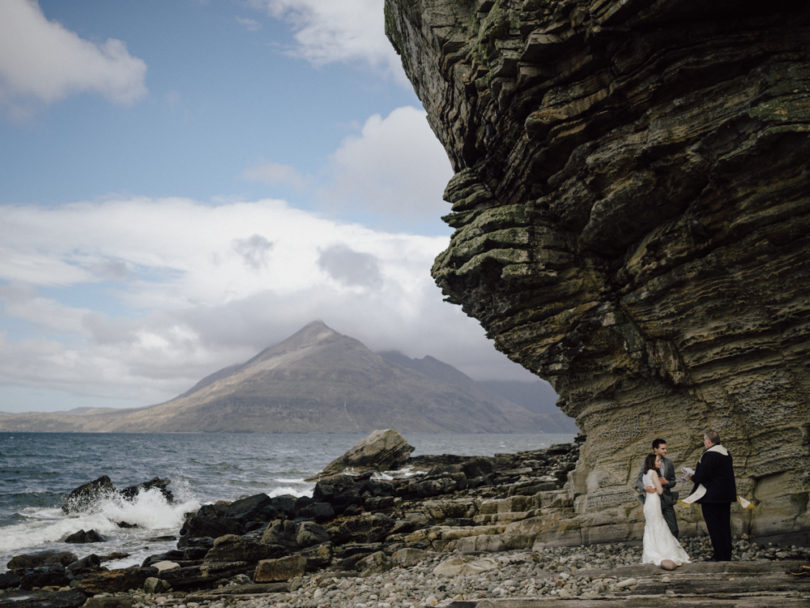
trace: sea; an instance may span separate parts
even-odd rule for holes
[[[109,569],[140,565],[146,557],[174,549],[186,514],[197,510],[201,505],[258,494],[311,496],[315,484],[305,481],[365,437],[363,433],[206,433],[168,434],[32,433],[0,432],[0,572],[7,570],[7,562],[16,555],[47,550],[70,551],[80,558],[92,553],[101,556],[118,556],[104,563]],[[574,440],[574,434],[473,434],[412,433],[403,436],[415,448],[413,455],[488,455],[538,449]],[[106,474],[118,490],[158,477],[171,480],[168,488],[175,497],[170,504],[157,489],[142,491],[130,501],[115,493],[81,513],[65,514],[60,507],[73,489]],[[64,538],[80,530],[96,530],[105,541],[86,544],[65,543]]]

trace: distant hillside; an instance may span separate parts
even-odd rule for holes
[[[531,403],[527,387],[515,387],[509,383],[479,384],[451,366],[430,357],[415,360],[394,352],[376,354],[356,339],[337,333],[320,322],[311,323],[281,343],[265,350],[243,364],[230,366],[205,377],[188,391],[162,405],[124,410],[102,409],[49,413],[0,415],[0,430],[31,431],[168,432],[258,431],[269,432],[366,432],[381,428],[393,428],[403,432],[575,432],[566,425],[571,421],[558,411],[552,413],[508,397],[510,392]]]
[[[492,393],[514,402],[543,417],[543,425],[547,432],[572,433],[578,432],[574,419],[566,415],[555,405],[559,396],[547,382],[539,380],[533,381],[479,381],[479,384]]]

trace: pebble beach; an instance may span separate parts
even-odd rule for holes
[[[409,566],[399,566],[385,572],[349,576],[344,572],[323,571],[292,579],[289,592],[255,593],[246,577],[237,577],[209,594],[148,594],[137,592],[130,595],[133,608],[162,606],[176,608],[410,608],[429,606],[448,606],[454,602],[490,598],[598,598],[617,593],[635,584],[635,579],[609,575],[611,569],[639,564],[641,548],[638,544],[615,543],[598,545],[569,547],[549,547],[534,551],[516,551],[471,555],[425,552],[419,562]],[[810,547],[766,545],[740,540],[734,545],[734,562],[764,560],[810,560]],[[685,539],[682,543],[694,562],[706,561],[712,555],[708,538]],[[593,574],[593,570],[605,570],[606,576]],[[576,573],[587,569],[591,574],[583,576]],[[651,572],[658,569],[648,565]]]

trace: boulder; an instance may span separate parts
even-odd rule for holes
[[[192,538],[210,537],[215,538],[227,534],[238,534],[242,531],[240,523],[230,515],[227,504],[221,503],[202,505],[197,512],[187,518],[180,531],[181,536]]]
[[[363,513],[363,514],[344,519],[335,525],[328,527],[327,531],[335,544],[357,543],[362,544],[382,542],[396,524],[392,518],[382,513]]]
[[[308,571],[315,570],[329,566],[334,555],[333,546],[331,542],[326,542],[321,544],[305,548],[301,550],[300,555],[306,558],[307,562],[306,567]]]
[[[313,520],[319,522],[324,522],[333,518],[336,513],[334,507],[329,502],[321,501],[311,501],[296,510],[297,516],[301,518]]]
[[[358,443],[343,455],[330,463],[317,475],[309,480],[314,481],[323,476],[333,475],[347,471],[381,471],[397,469],[407,461],[414,448],[408,444],[402,436],[393,429],[377,430]]]
[[[300,555],[292,555],[274,559],[266,559],[259,562],[254,572],[253,579],[256,583],[286,581],[297,576],[303,575],[306,571],[306,558]]]
[[[101,561],[98,555],[94,554],[91,554],[78,560],[71,562],[66,568],[67,573],[70,578],[75,578],[91,572],[98,571],[101,567]]]
[[[123,596],[99,595],[88,598],[82,608],[132,608],[132,598]]]
[[[146,568],[134,566],[126,568],[93,572],[77,578],[71,583],[73,587],[87,594],[109,593],[141,588],[148,577],[158,575],[158,569],[150,567]]]
[[[261,542],[267,545],[273,545],[291,548],[297,547],[296,537],[298,532],[298,526],[294,521],[288,520],[276,520],[267,526],[262,535]]]
[[[16,572],[43,566],[58,564],[66,566],[77,560],[77,556],[73,552],[59,551],[44,551],[36,553],[22,554],[15,556],[8,562],[7,566],[10,571]]]
[[[79,544],[102,542],[105,540],[97,531],[93,530],[86,531],[83,529],[67,536],[63,542]]]
[[[242,534],[261,527],[280,513],[285,512],[294,513],[295,497],[279,497],[272,499],[263,493],[234,501],[230,503],[224,502],[204,505],[195,513],[187,518],[180,532],[182,536],[191,538],[200,537],[210,537],[214,538],[227,534]]]
[[[150,577],[145,580],[143,589],[146,593],[151,594],[162,593],[171,589],[171,585],[166,581],[156,577]]]
[[[244,561],[236,562],[212,562],[201,565],[183,567],[164,571],[153,575],[167,582],[174,591],[181,591],[214,587],[224,579],[229,579],[235,576],[252,572],[256,568],[255,564]]]
[[[377,573],[384,572],[391,569],[393,565],[389,557],[382,551],[378,551],[365,556],[356,563],[355,568],[365,574]]]
[[[328,476],[322,476],[317,482],[313,491],[313,499],[318,502],[325,502],[331,505],[335,513],[343,513],[350,505],[362,505],[364,501],[362,494],[364,478],[343,474],[336,474]]]
[[[255,563],[262,559],[278,555],[278,550],[256,538],[245,536],[229,534],[215,539],[213,547],[209,550],[204,559],[205,563],[216,562],[233,562],[242,561]]]
[[[27,570],[21,575],[20,588],[28,590],[43,587],[60,587],[70,583],[65,567],[60,564],[51,564],[53,565],[41,566]]]
[[[313,522],[307,521],[303,521],[298,524],[296,530],[295,542],[298,547],[307,547],[327,542],[330,540],[328,532],[321,526]]]
[[[68,514],[80,512],[87,510],[90,506],[102,498],[112,496],[116,490],[110,479],[107,475],[103,475],[95,480],[82,485],[71,491],[61,507],[62,511]]]
[[[21,579],[18,575],[12,572],[4,572],[0,574],[0,589],[12,589],[16,588],[20,586]]]
[[[170,479],[163,479],[155,476],[152,480],[135,485],[126,487],[120,491],[121,496],[128,500],[132,500],[142,491],[146,491],[152,489],[158,489],[169,503],[174,503],[174,498],[173,493],[168,489],[168,485],[172,482]]]

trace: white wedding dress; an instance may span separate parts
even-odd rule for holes
[[[646,493],[643,510],[645,518],[645,526],[643,536],[643,545],[642,564],[651,563],[659,566],[663,560],[670,560],[678,565],[690,562],[690,558],[673,535],[662,515],[660,497],[659,493]],[[654,486],[651,476],[658,473],[651,469],[644,476],[644,486]]]

